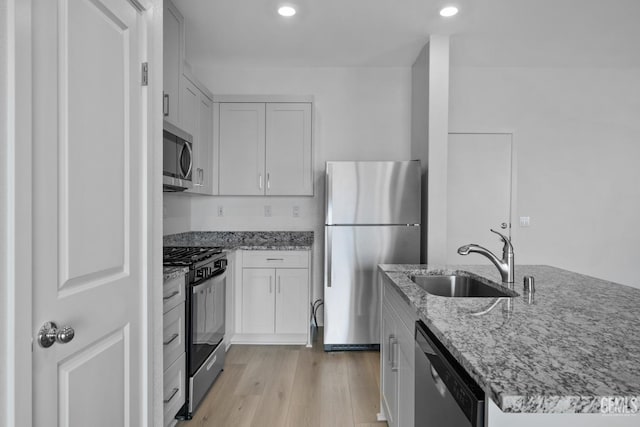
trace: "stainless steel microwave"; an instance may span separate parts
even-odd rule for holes
[[[168,122],[164,120],[163,131],[163,191],[170,192],[183,191],[192,188],[192,178],[193,156],[192,144],[193,140],[192,136]]]

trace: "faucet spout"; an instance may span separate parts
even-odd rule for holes
[[[512,284],[514,283],[514,256],[513,247],[508,237],[494,230],[490,230],[499,235],[504,244],[503,251],[503,259],[500,259],[489,250],[477,244],[470,244],[459,247],[457,252],[461,255],[467,255],[471,253],[477,253],[482,255],[489,259],[496,267],[499,270],[501,277],[503,283]]]
[[[463,255],[467,255],[470,253],[471,247],[473,245],[464,245],[457,249],[458,254]]]

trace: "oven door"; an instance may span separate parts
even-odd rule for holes
[[[197,371],[222,340],[225,332],[225,300],[226,272],[192,285],[191,304],[191,346],[188,352],[190,376],[194,376]]]

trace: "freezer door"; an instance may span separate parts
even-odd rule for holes
[[[380,162],[326,162],[326,200],[325,225],[343,224],[420,224],[420,161],[410,161],[396,162],[382,161]]]
[[[379,290],[377,278],[377,264],[415,264],[419,262],[420,226],[326,226],[325,231],[325,279],[324,296],[325,317],[324,338],[325,350],[337,345],[379,344]]]

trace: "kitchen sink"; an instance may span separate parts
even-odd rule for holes
[[[499,289],[481,281],[478,277],[468,275],[452,274],[446,275],[420,275],[410,276],[411,280],[427,292],[431,294],[446,297],[514,297],[519,295],[515,292],[506,288]]]

